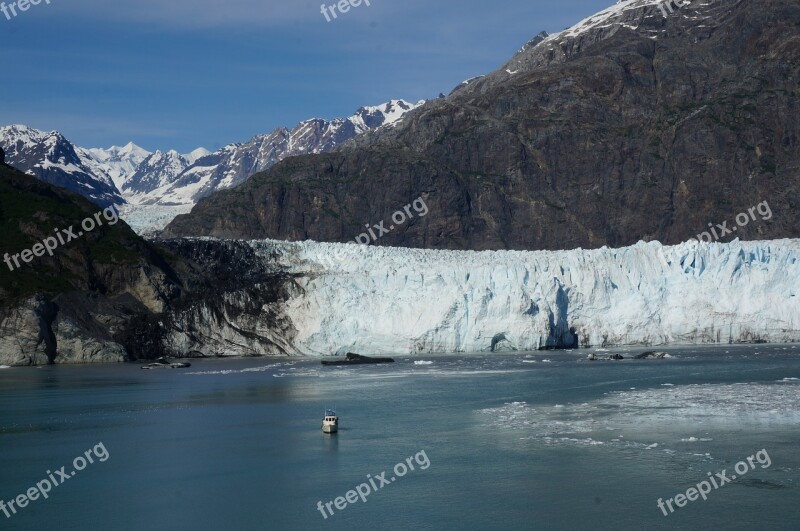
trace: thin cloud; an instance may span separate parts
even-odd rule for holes
[[[282,26],[292,22],[297,22],[320,16],[319,7],[315,2],[303,1],[255,0],[144,0],[109,2],[105,0],[81,0],[71,3],[68,9],[74,15],[103,20],[114,20],[160,24],[174,27],[207,28],[226,26]]]

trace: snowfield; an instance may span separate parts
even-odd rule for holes
[[[618,249],[554,251],[442,251],[309,242],[248,241],[267,265],[294,273],[301,289],[281,308],[298,332],[291,342],[298,354],[325,355],[347,351],[375,354],[528,350],[546,346],[646,344],[735,342],[761,340],[780,342],[800,340],[800,239],[706,244],[693,241],[668,248],[655,241]]]

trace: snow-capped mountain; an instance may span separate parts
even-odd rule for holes
[[[204,148],[200,147],[187,154],[181,155],[187,160],[189,164],[194,164],[198,159],[202,158],[211,154],[211,152]]]
[[[329,121],[321,119],[311,119],[302,122],[292,129],[280,128],[268,134],[258,135],[243,144],[231,144],[199,160],[186,169],[175,181],[150,193],[139,202],[147,204],[159,204],[164,206],[194,204],[201,198],[218,190],[233,187],[243,182],[253,175],[268,169],[285,158],[298,155],[327,152],[356,136],[368,131],[395,124],[409,112],[425,102],[410,103],[403,100],[392,100],[381,105],[361,108],[348,118]]]
[[[158,150],[153,154],[131,143],[122,148],[114,146],[108,149],[91,148],[93,149],[75,148],[79,155],[83,158],[86,165],[94,170],[96,174],[102,173],[110,177],[129,203],[138,203],[137,198],[155,189],[170,184],[185,168],[211,153],[204,148],[198,148],[187,154],[180,154],[173,150],[165,152]]]
[[[51,184],[62,187],[79,194],[101,206],[126,203],[109,174],[102,171],[81,155],[87,152],[83,150],[78,150],[58,131],[46,132],[22,125],[11,125],[0,128],[0,146],[5,150],[7,164]]]
[[[107,149],[97,148],[77,148],[76,150],[87,166],[91,168],[97,173],[104,173],[110,177],[120,191],[127,179],[134,174],[139,166],[151,153],[131,142],[122,147],[113,146]]]
[[[134,173],[124,182],[121,188],[125,196],[135,203],[135,197],[168,185],[191,164],[187,158],[173,150],[165,152],[157,150],[141,162]]]
[[[209,155],[209,151],[203,148],[196,149],[190,153],[182,155],[173,150],[165,152],[157,151],[153,154],[131,142],[122,147],[114,146],[107,149],[77,147],[57,131],[45,132],[23,125],[11,125],[0,128],[0,145],[7,153],[7,163],[47,182],[69,189],[100,205],[136,203],[136,199],[157,188],[167,186],[182,172],[193,163]]]

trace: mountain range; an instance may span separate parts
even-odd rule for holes
[[[304,121],[291,129],[281,128],[268,134],[257,135],[244,144],[231,144],[191,164],[170,182],[157,188],[141,189],[136,192],[145,195],[137,200],[143,204],[179,205],[196,203],[199,199],[220,190],[237,186],[256,173],[267,170],[285,158],[306,154],[315,154],[327,152],[366,132],[393,125],[403,118],[406,113],[421,105],[422,101],[414,104],[401,100],[393,100],[380,106],[360,108],[355,114],[347,118],[334,120],[312,119]]]
[[[199,199],[220,190],[238,185],[254,174],[266,170],[285,158],[301,154],[326,152],[367,131],[396,124],[406,113],[424,103],[411,104],[403,100],[392,100],[382,105],[361,108],[348,118],[331,120],[309,119],[292,128],[279,128],[270,133],[256,136],[244,143],[228,145],[213,153],[201,147],[187,154],[180,154],[174,150],[150,152],[132,143],[122,147],[113,146],[107,149],[77,147],[56,131],[47,133],[22,125],[13,125],[0,128],[0,146],[5,150],[8,164],[52,184],[64,187],[85,197],[103,207],[115,203],[132,226],[145,233],[162,228],[176,213],[188,211]]]

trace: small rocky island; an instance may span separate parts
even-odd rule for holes
[[[593,352],[586,358],[590,361],[597,361],[599,360],[604,361],[617,360],[621,360],[626,359],[620,353],[616,353],[606,356],[599,357]]]
[[[632,357],[635,359],[639,360],[644,359],[661,359],[672,358],[667,352],[654,351],[648,351]],[[592,361],[606,361],[621,360],[626,359],[620,353],[616,353],[605,356],[599,356],[594,351],[588,355],[587,360]]]
[[[394,363],[394,358],[384,357],[369,357],[352,353],[346,353],[345,359],[333,360],[321,360],[322,365],[346,365],[369,364]]]

